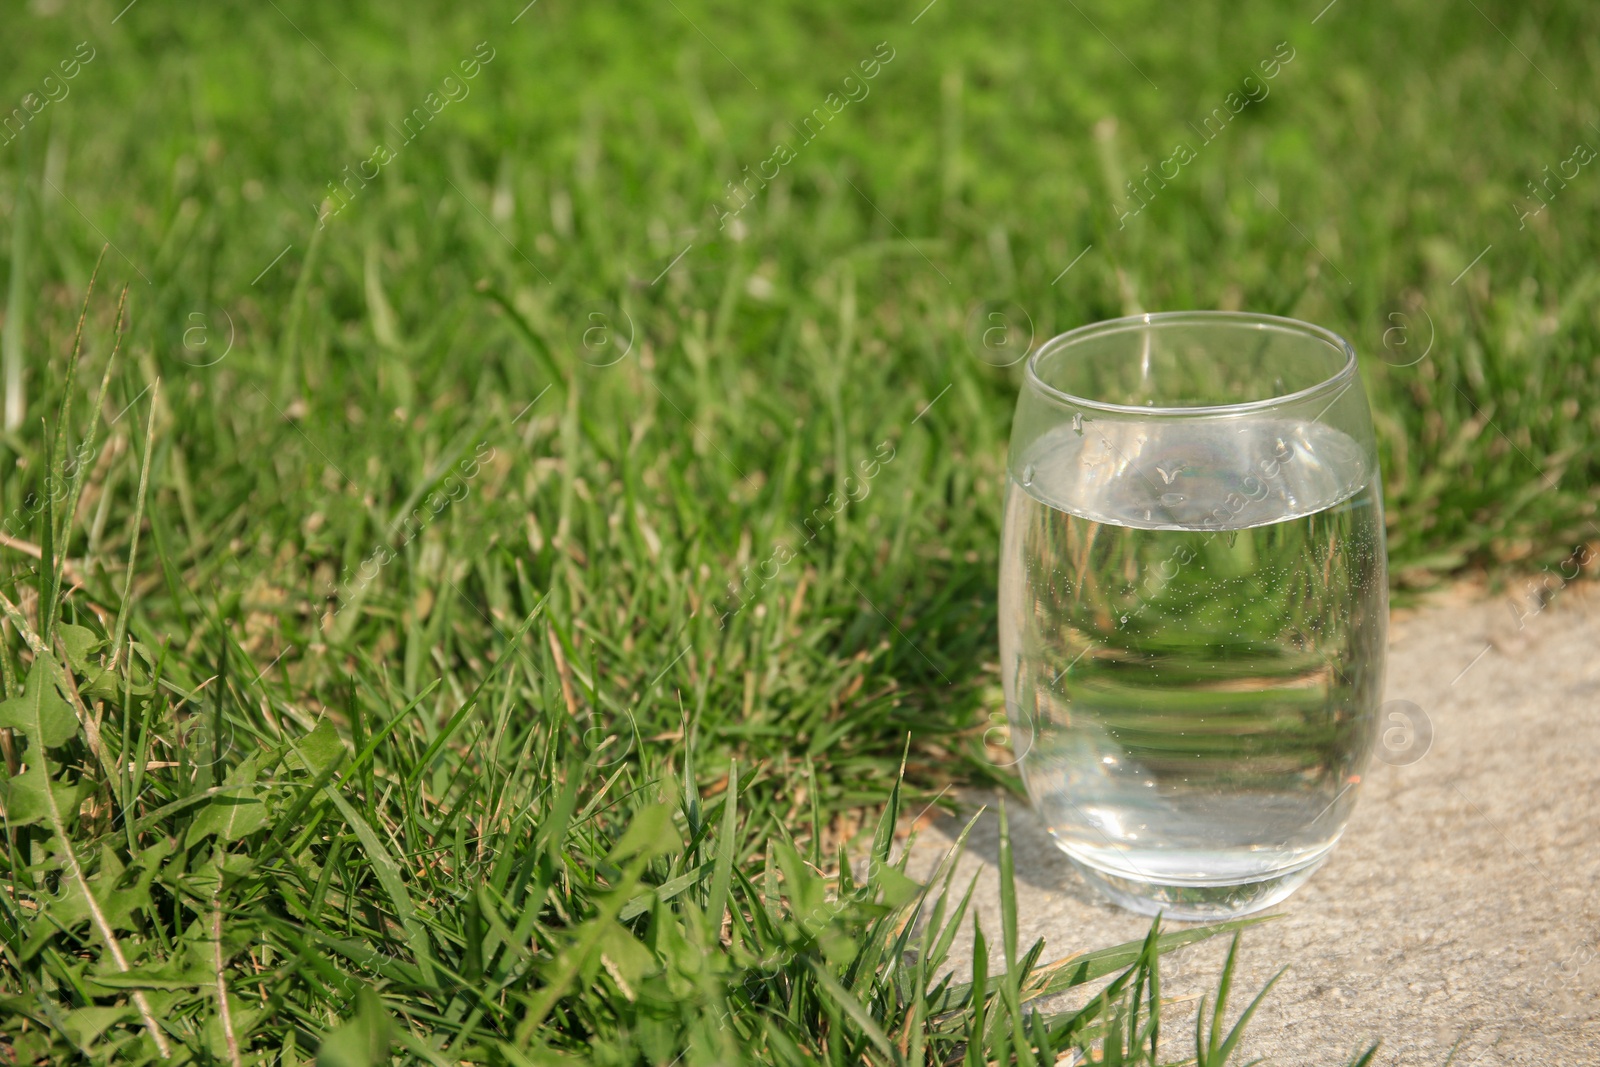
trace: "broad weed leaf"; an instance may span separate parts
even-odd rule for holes
[[[262,794],[254,789],[239,788],[215,795],[199,813],[190,828],[189,841],[194,842],[209,834],[214,834],[223,842],[235,841],[265,827],[268,821],[268,810]],[[234,767],[226,776],[225,785],[235,787],[247,786],[255,782],[263,754],[257,753]],[[315,760],[320,757],[307,754],[307,760]],[[306,752],[306,744],[301,743],[301,751]]]
[[[616,863],[633,856],[642,854],[650,858],[664,855],[682,847],[682,842],[672,823],[672,809],[664,804],[652,804],[640,810],[634,817],[626,832],[610,853],[607,862]]]
[[[104,913],[108,905],[123,898],[137,897],[138,893],[121,893],[116,889],[125,869],[114,850],[102,845],[99,868],[87,879],[96,902]],[[76,879],[63,879],[61,895],[48,900],[47,907],[49,914],[61,926],[68,929],[90,918],[90,908],[81,882]],[[106,917],[112,926],[125,928],[138,901],[132,900],[116,917],[125,920],[120,923],[110,916]],[[63,850],[58,839],[52,839],[58,854]],[[144,901],[148,902],[148,892]]]
[[[49,665],[42,656],[32,666],[27,677],[23,694],[0,703],[0,727],[9,727],[20,732],[36,745],[45,748],[62,746],[76,736],[78,729],[77,719],[72,709],[60,695],[50,675]]]
[[[6,781],[4,794],[6,819],[12,827],[25,826],[53,821],[51,796],[54,795],[54,809],[59,810],[64,818],[75,812],[77,805],[77,790],[75,786],[56,782],[50,779],[46,771],[45,761],[41,757],[31,761],[26,770]]]
[[[64,647],[68,664],[80,674],[88,675],[98,673],[99,667],[90,661],[89,656],[106,642],[91,630],[85,627],[69,624],[63,624],[57,627],[57,633]]]
[[[111,1026],[137,1016],[132,1004],[112,1007],[83,1007],[74,1009],[66,1013],[62,1021],[62,1027],[74,1043],[82,1048],[88,1049],[100,1035]]]
[[[318,775],[346,753],[332,720],[324,718],[310,734],[296,740],[291,753],[298,751],[300,758],[293,761],[297,764],[301,764],[314,775]]]
[[[252,1002],[230,992],[228,996],[230,1015],[235,1041],[246,1045],[248,1036],[263,1014],[260,1002],[256,1001],[252,1011]],[[212,1061],[220,1064],[229,1062],[229,1044],[220,1013],[216,1013],[207,1018],[201,1035],[207,1049],[211,1053]],[[379,1062],[387,1062],[386,1056]],[[285,1058],[282,1062],[294,1062]]]
[[[921,886],[896,868],[884,866],[876,870],[874,880],[882,891],[884,903],[895,908],[901,907],[915,898],[922,890]]]
[[[191,825],[188,839],[192,844],[209,834],[215,834],[221,842],[235,841],[265,827],[268,821],[267,805],[252,791],[241,791],[224,793],[211,798]]]
[[[327,1035],[317,1053],[316,1067],[375,1067],[390,1063],[391,1023],[387,1012],[378,996],[369,987],[363,986],[357,991],[355,1015]]]
[[[623,994],[630,1001],[636,999],[636,991],[644,979],[657,973],[660,967],[653,953],[619,923],[613,921],[606,926],[600,941],[600,962],[615,980]]]

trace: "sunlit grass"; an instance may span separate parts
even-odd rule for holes
[[[1021,352],[1055,331],[1135,310],[1238,306],[1315,320],[1354,340],[1379,427],[1394,573],[1407,589],[1467,570],[1553,565],[1596,536],[1595,232],[1600,189],[1586,168],[1534,204],[1525,187],[1592,142],[1592,12],[1518,7],[1294,10],[1266,5],[866,8],[538,5],[349,9],[297,3],[184,10],[144,1],[128,9],[40,2],[9,16],[0,43],[0,115],[89,42],[95,56],[1,148],[0,488],[8,735],[0,1028],[19,1062],[160,1055],[228,1063],[305,1061],[360,1062],[375,1046],[442,1063],[585,1055],[606,1062],[985,1058],[1104,1039],[1110,1019],[1148,1049],[1153,959],[1137,946],[1109,958],[1132,977],[1076,1030],[1024,1011],[1026,951],[980,994],[939,993],[931,908],[881,862],[857,885],[838,849],[861,848],[896,788],[928,802],[952,779],[1006,781],[986,750],[998,702],[993,607],[1004,455]],[[1295,57],[1122,228],[1127,190],[1286,40]],[[76,372],[67,363],[91,271],[108,242]],[[820,106],[832,116],[808,141],[794,129]],[[125,283],[125,342],[110,358]]]

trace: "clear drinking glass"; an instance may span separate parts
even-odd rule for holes
[[[1279,317],[1225,312],[1145,314],[1084,327],[1050,340],[1029,359],[1011,439],[1000,579],[1001,664],[1012,738],[1029,795],[1062,849],[1090,882],[1133,911],[1192,920],[1234,916],[1271,906],[1300,886],[1328,854],[1345,827],[1372,745],[1382,688],[1387,622],[1387,571],[1380,481],[1370,417],[1351,344],[1325,329]]]

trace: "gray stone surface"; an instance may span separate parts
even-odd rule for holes
[[[1377,1063],[1443,1067],[1447,1060],[1460,1067],[1600,1064],[1600,851],[1595,830],[1600,804],[1600,592],[1576,585],[1560,590],[1548,606],[1519,620],[1511,599],[1461,593],[1392,621],[1386,699],[1411,701],[1425,711],[1435,733],[1429,751],[1407,767],[1373,761],[1348,830],[1327,863],[1300,892],[1269,912],[1281,917],[1245,932],[1234,1012],[1284,963],[1291,968],[1254,1018],[1244,1051],[1280,1065],[1343,1065],[1354,1050],[1382,1038]],[[1023,944],[1046,938],[1045,959],[1142,937],[1149,921],[1104,903],[1079,879],[1025,803],[1007,804],[1013,830]],[[992,946],[999,938],[996,796],[965,796],[968,809],[989,803],[958,870],[958,879],[981,874],[979,915]],[[1213,989],[1227,945],[1221,938],[1168,958],[1165,990],[1192,998]],[[921,829],[912,846],[912,873],[928,874],[966,820],[942,818]],[[1163,1051],[1177,1059],[1193,1049],[1192,1003],[1177,1006]],[[957,945],[954,959],[970,958],[970,930]]]

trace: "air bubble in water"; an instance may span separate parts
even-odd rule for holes
[[[1023,469],[1021,473],[1021,485],[1025,487],[1029,486],[1033,483],[1036,473],[1036,466],[1029,462]]]
[[[1077,412],[1073,414],[1072,423],[1072,428],[1078,436],[1082,436],[1083,432],[1083,417],[1081,412]]]

